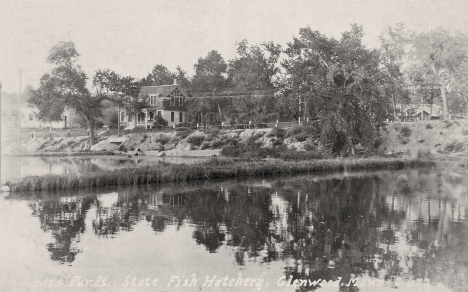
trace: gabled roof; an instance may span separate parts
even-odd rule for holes
[[[167,97],[171,92],[178,88],[182,94],[186,97],[187,97],[187,95],[185,91],[178,85],[164,85],[160,86],[145,86],[141,88],[140,92],[140,96],[142,96],[154,94],[159,94],[159,97],[164,98],[162,97]]]
[[[430,108],[423,108],[423,112],[424,112],[428,115],[430,115]],[[420,115],[421,111],[421,109],[418,109],[412,116]],[[432,117],[439,117],[438,112],[433,111],[432,113]]]

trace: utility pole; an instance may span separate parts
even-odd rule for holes
[[[118,136],[120,136],[120,128],[121,116],[120,109],[120,105],[119,103],[118,110]]]
[[[20,144],[20,133],[21,115],[21,104],[22,86],[22,71],[20,67],[19,74],[19,91],[18,110],[18,116],[17,135],[17,141],[18,147]]]

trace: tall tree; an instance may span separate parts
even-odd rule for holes
[[[238,43],[237,54],[238,56],[234,59],[229,61],[228,79],[232,86],[237,90],[243,92],[254,90],[269,90],[273,88],[272,77],[278,72],[277,61],[281,52],[281,46],[275,45],[271,42],[263,44],[262,47],[254,45],[249,48],[247,40],[244,40]]]
[[[178,84],[186,91],[190,91],[192,86],[192,84],[186,71],[184,70],[179,66],[177,66],[176,71],[176,77],[178,81]]]
[[[142,79],[140,82],[141,82],[142,86],[151,86],[170,85],[173,83],[173,79],[177,77],[177,74],[172,72],[165,66],[161,64],[156,64],[153,69],[147,76],[147,77]]]
[[[194,64],[195,74],[192,81],[193,89],[199,92],[205,92],[207,91],[212,92],[220,89],[225,86],[226,78],[225,76],[227,68],[227,65],[224,59],[216,50],[211,50],[205,58],[200,57],[195,65]]]
[[[384,29],[379,38],[381,45],[381,55],[382,57],[381,62],[388,76],[388,80],[386,89],[388,90],[392,100],[393,113],[394,119],[398,121],[400,120],[396,110],[396,103],[399,102],[401,104],[407,102],[408,92],[405,86],[405,80],[402,68],[405,62],[408,58],[408,48],[414,33],[406,29],[403,24],[399,23],[394,27],[389,26]]]
[[[289,77],[284,85],[286,97],[297,101],[302,107],[307,117],[311,117],[311,122],[308,127],[312,135],[318,138],[326,150],[337,153],[349,152],[355,154],[355,143],[361,143],[371,145],[376,132],[375,126],[382,122],[389,107],[388,98],[385,93],[382,72],[380,65],[380,53],[376,50],[367,49],[362,43],[363,31],[361,26],[352,25],[351,30],[343,33],[339,40],[323,36],[317,31],[313,31],[309,28],[301,28],[299,37],[289,44],[285,52],[288,57],[283,63]]]
[[[455,75],[455,81],[454,88],[461,102],[466,104],[468,101],[468,59],[466,59],[459,67]],[[466,107],[461,110],[464,112],[468,112],[468,104]],[[468,51],[467,54],[468,56]]]
[[[42,76],[39,88],[32,93],[29,103],[35,106],[39,109],[39,119],[49,121],[60,120],[65,108],[69,108],[73,110],[86,121],[90,134],[90,142],[94,145],[94,128],[98,118],[102,115],[102,101],[107,98],[102,95],[92,94],[87,87],[87,75],[76,62],[79,56],[77,51],[73,42],[62,42],[52,47],[47,60],[48,63],[55,65],[51,72]]]
[[[447,92],[453,85],[455,77],[455,73],[467,57],[467,53],[468,39],[466,35],[459,32],[452,34],[446,29],[440,27],[431,31],[418,34],[415,38],[413,44],[414,49],[413,54],[414,61],[420,62],[424,66],[431,69],[432,73],[436,77],[439,84],[441,96],[443,104],[444,118],[448,120],[449,114],[447,96]]]
[[[137,98],[141,88],[141,82],[137,82],[132,76],[122,76],[110,70],[98,70],[93,79],[93,84],[96,89],[96,94],[101,97],[110,101],[120,109],[125,107],[127,114],[135,114],[148,105],[146,99],[141,100]],[[118,123],[118,132],[120,135],[120,123]]]

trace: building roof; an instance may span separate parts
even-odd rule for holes
[[[187,97],[187,95],[185,91],[178,85],[163,85],[161,86],[145,86],[141,88],[140,93],[142,96],[154,94],[159,94],[159,97],[167,97],[171,92],[177,88],[178,88],[185,97]]]
[[[430,108],[423,108],[423,112],[427,114],[428,115],[430,115]],[[411,115],[414,116],[420,115],[421,111],[421,109],[419,109],[413,114]],[[437,117],[439,116],[438,112],[433,111],[432,113],[432,117]]]

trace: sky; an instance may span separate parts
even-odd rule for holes
[[[80,55],[79,63],[90,77],[98,69],[110,69],[122,75],[144,78],[156,64],[162,64],[172,71],[179,65],[191,75],[195,73],[193,67],[199,57],[204,57],[212,50],[217,50],[226,61],[235,57],[236,43],[246,38],[250,45],[270,41],[286,46],[298,34],[301,27],[310,27],[328,36],[339,37],[342,32],[349,30],[351,22],[363,25],[365,34],[364,43],[370,47],[379,47],[378,36],[386,26],[404,22],[407,28],[420,32],[443,26],[453,31],[468,32],[468,1],[464,0],[255,0],[134,0],[130,1],[116,0],[0,0],[0,80],[3,92],[19,92],[20,84],[19,72],[22,72],[22,89],[27,85],[38,86],[40,77],[52,68],[45,62],[51,47],[62,41],[73,41]]]

